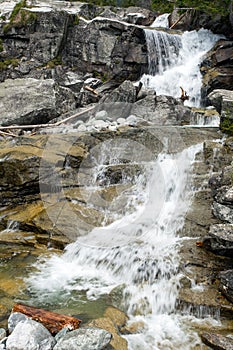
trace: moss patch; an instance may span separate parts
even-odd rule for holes
[[[9,58],[11,59],[7,59],[3,61],[0,61],[0,71],[2,71],[10,67],[10,66],[15,67],[17,67],[19,63],[19,60],[15,58]]]

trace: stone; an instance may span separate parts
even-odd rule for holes
[[[116,328],[120,329],[125,325],[128,320],[128,316],[122,311],[114,307],[110,306],[105,310],[104,315],[104,316],[110,318],[113,322]]]
[[[129,23],[131,23],[144,26],[150,26],[153,22],[154,21],[156,16],[155,13],[145,8],[139,7],[135,7],[131,6],[125,9],[125,13],[123,19],[125,21]]]
[[[130,115],[126,120],[126,124],[128,124],[130,126],[136,126],[138,122],[138,118],[136,116],[132,115]]]
[[[68,333],[55,345],[54,350],[77,350],[75,349],[84,350],[100,350],[105,348],[110,342],[112,337],[111,333],[108,332],[102,329],[91,327],[83,327]]]
[[[72,92],[68,89],[60,87],[52,79],[40,80],[29,78],[17,79],[11,80],[9,79],[0,84],[0,100],[1,98],[0,106],[2,113],[1,112],[0,122],[2,125],[23,124],[38,124],[45,123],[59,115],[75,108],[75,98]]]
[[[95,120],[105,120],[103,121],[107,120],[108,116],[108,115],[107,111],[103,110],[100,111],[95,114]]]
[[[223,205],[214,201],[212,209],[213,209],[213,213],[215,217],[225,222],[227,222],[233,224],[233,208],[231,208],[225,205]]]
[[[142,118],[146,121],[148,121],[155,125],[178,125],[189,124],[192,119],[192,112],[190,108],[184,106],[181,102],[174,98],[169,96],[156,96],[155,92],[152,93],[150,92],[145,97],[139,100],[133,104],[131,111],[132,114],[139,118]]]
[[[231,117],[233,110],[233,91],[229,90],[222,89],[218,89],[213,91],[208,95],[208,99],[210,102],[217,110],[222,116],[227,116],[231,119],[233,119],[233,117]]]
[[[227,299],[233,303],[233,270],[226,270],[228,271],[223,271],[219,273],[220,284],[219,285],[219,289],[224,296],[226,296]],[[232,258],[232,253],[231,256]],[[233,249],[232,250],[233,252]]]
[[[128,344],[126,340],[127,339],[122,338],[119,334],[118,328],[116,328],[114,322],[108,317],[103,317],[91,321],[89,324],[89,326],[93,327],[97,327],[103,329],[104,329],[108,332],[110,332],[112,336],[111,340],[109,344],[109,348],[112,350],[127,350],[128,348]]]
[[[103,97],[100,102],[103,103],[103,102],[108,103],[122,102],[129,103],[134,103],[136,100],[136,89],[132,82],[127,80],[125,80],[119,87],[115,89],[108,95]]]
[[[8,319],[8,329],[10,333],[12,333],[16,326],[19,322],[23,322],[29,319],[28,318],[26,315],[25,315],[19,312],[15,312],[11,313],[11,314]]]
[[[0,328],[0,341],[2,341],[6,336],[6,330],[4,328]]]
[[[223,89],[232,90],[233,69],[232,66],[232,57],[233,41],[223,39],[218,41],[212,49],[206,54],[204,59],[201,65],[201,72],[203,75],[203,85],[202,89],[203,97],[207,96],[210,93],[214,90]]]
[[[232,257],[233,253],[233,224],[213,224],[215,225],[211,225],[209,231],[208,236],[203,239],[203,246],[204,248],[213,252],[216,254],[225,256]]]
[[[55,344],[55,340],[46,328],[41,324],[32,320],[28,319],[28,320],[18,323],[8,338],[6,344],[6,350],[52,350]]]
[[[201,338],[204,343],[212,348],[216,350],[233,350],[233,339],[229,337],[224,336],[220,334],[213,333],[207,332],[205,332],[201,334]]]

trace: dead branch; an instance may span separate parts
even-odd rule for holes
[[[86,85],[82,87],[84,88],[84,89],[93,93],[96,95],[98,95],[98,92],[94,89],[87,85]]]
[[[55,123],[40,124],[30,125],[16,125],[4,126],[0,126],[0,132],[1,130],[5,130],[24,129],[36,129],[41,128],[58,126],[79,116],[95,108],[95,106],[90,108],[89,108],[75,114],[62,120]]]
[[[174,22],[176,23],[173,23],[170,27],[170,29],[173,29],[176,25],[177,24],[181,21],[186,14],[187,11],[181,15],[178,19],[178,20]]]
[[[59,332],[62,328],[66,327],[70,330],[73,330],[79,328],[79,326],[82,321],[74,317],[56,313],[39,308],[34,307],[21,304],[18,303],[13,306],[12,312],[18,312],[22,313],[32,319],[43,324],[50,332],[51,334],[55,334]]]
[[[185,100],[189,100],[189,96],[188,96],[186,91],[181,87],[180,86],[181,92],[181,97],[180,98],[183,103]]]

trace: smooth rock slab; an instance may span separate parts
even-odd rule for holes
[[[28,319],[27,321],[23,321],[18,323],[12,333],[8,338],[6,344],[6,350],[52,350],[56,342],[55,340],[46,328],[41,324],[32,320]]]
[[[81,328],[68,333],[58,342],[54,348],[54,350],[100,350],[105,348],[110,342],[112,337],[111,333],[108,332],[102,329],[91,327],[84,327],[86,328]]]
[[[75,97],[71,90],[58,86],[53,79],[48,79],[44,80],[29,78],[23,79],[10,79],[6,80],[0,84],[0,110],[1,108],[0,124],[4,125],[19,124],[35,124],[46,123],[59,115],[75,108]]]
[[[201,335],[201,337],[203,342],[207,345],[216,350],[233,350],[233,339],[223,336],[219,334],[209,333],[206,332]]]
[[[219,288],[222,293],[223,294],[225,295],[227,299],[233,303],[233,270],[226,270],[228,271],[223,271],[219,274],[220,282]]]

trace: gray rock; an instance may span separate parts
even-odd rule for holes
[[[100,102],[110,103],[119,102],[134,103],[136,100],[136,89],[132,82],[125,80],[120,86],[115,89],[108,95],[103,97]]]
[[[131,115],[126,119],[126,123],[131,126],[136,126],[138,122],[138,118],[136,116],[132,115]]]
[[[203,238],[203,246],[204,248],[213,252],[216,254],[226,256],[232,257],[233,255],[233,225],[231,224],[215,224],[210,226],[210,231],[209,229],[208,237]]]
[[[229,90],[220,89],[216,89],[209,94],[208,97],[209,102],[216,108],[219,113],[226,117],[227,116],[231,119],[233,119],[233,117],[231,117],[233,113],[233,91]]]
[[[203,342],[207,345],[214,349],[221,350],[233,350],[233,339],[229,338],[219,334],[214,333],[210,333],[204,332],[201,336]]]
[[[169,96],[156,96],[156,93],[150,90],[146,97],[139,100],[135,103],[132,107],[131,113],[138,117],[150,122],[156,125],[178,125],[189,124],[191,120],[192,113],[189,107],[185,107],[181,102],[174,98]]]
[[[215,197],[215,199],[218,203],[226,205],[232,208],[233,206],[233,187],[224,186],[220,188],[219,188]]]
[[[4,339],[6,336],[6,330],[4,328],[0,328],[0,341]]]
[[[100,350],[105,348],[110,342],[112,337],[111,333],[101,329],[92,327],[84,327],[86,328],[81,328],[68,333],[55,345],[54,350],[78,350],[76,349],[83,350]]]
[[[105,120],[103,121],[107,120],[108,116],[108,115],[107,111],[103,110],[100,111],[95,114],[95,119],[98,120]]]
[[[27,321],[19,322],[11,334],[8,338],[6,344],[6,349],[9,350],[52,350],[56,342],[48,330],[41,324],[32,320],[28,319]]]
[[[219,273],[220,283],[219,288],[223,295],[225,295],[227,299],[233,303],[233,270],[226,270],[228,271],[223,271]]]
[[[212,209],[213,209],[213,212],[214,216],[221,220],[226,222],[231,223],[233,224],[233,209],[225,205],[223,205],[214,201]]]
[[[0,103],[1,113],[0,122],[2,125],[21,124],[36,124],[45,123],[63,113],[75,108],[75,98],[72,92],[68,89],[60,87],[52,79],[40,80],[29,78],[21,79],[7,80],[0,84]]]
[[[17,324],[20,322],[28,320],[28,317],[25,315],[19,312],[14,312],[13,314],[12,312],[8,319],[8,329],[10,333],[12,333]]]
[[[81,25],[71,26],[68,28],[67,35],[64,47],[62,51],[62,61],[67,65],[77,67],[79,72],[96,72],[105,79],[113,79],[121,83],[128,78],[131,80],[138,80],[141,75],[147,70],[147,60],[145,36],[142,28],[115,20],[98,17],[92,21]]]

